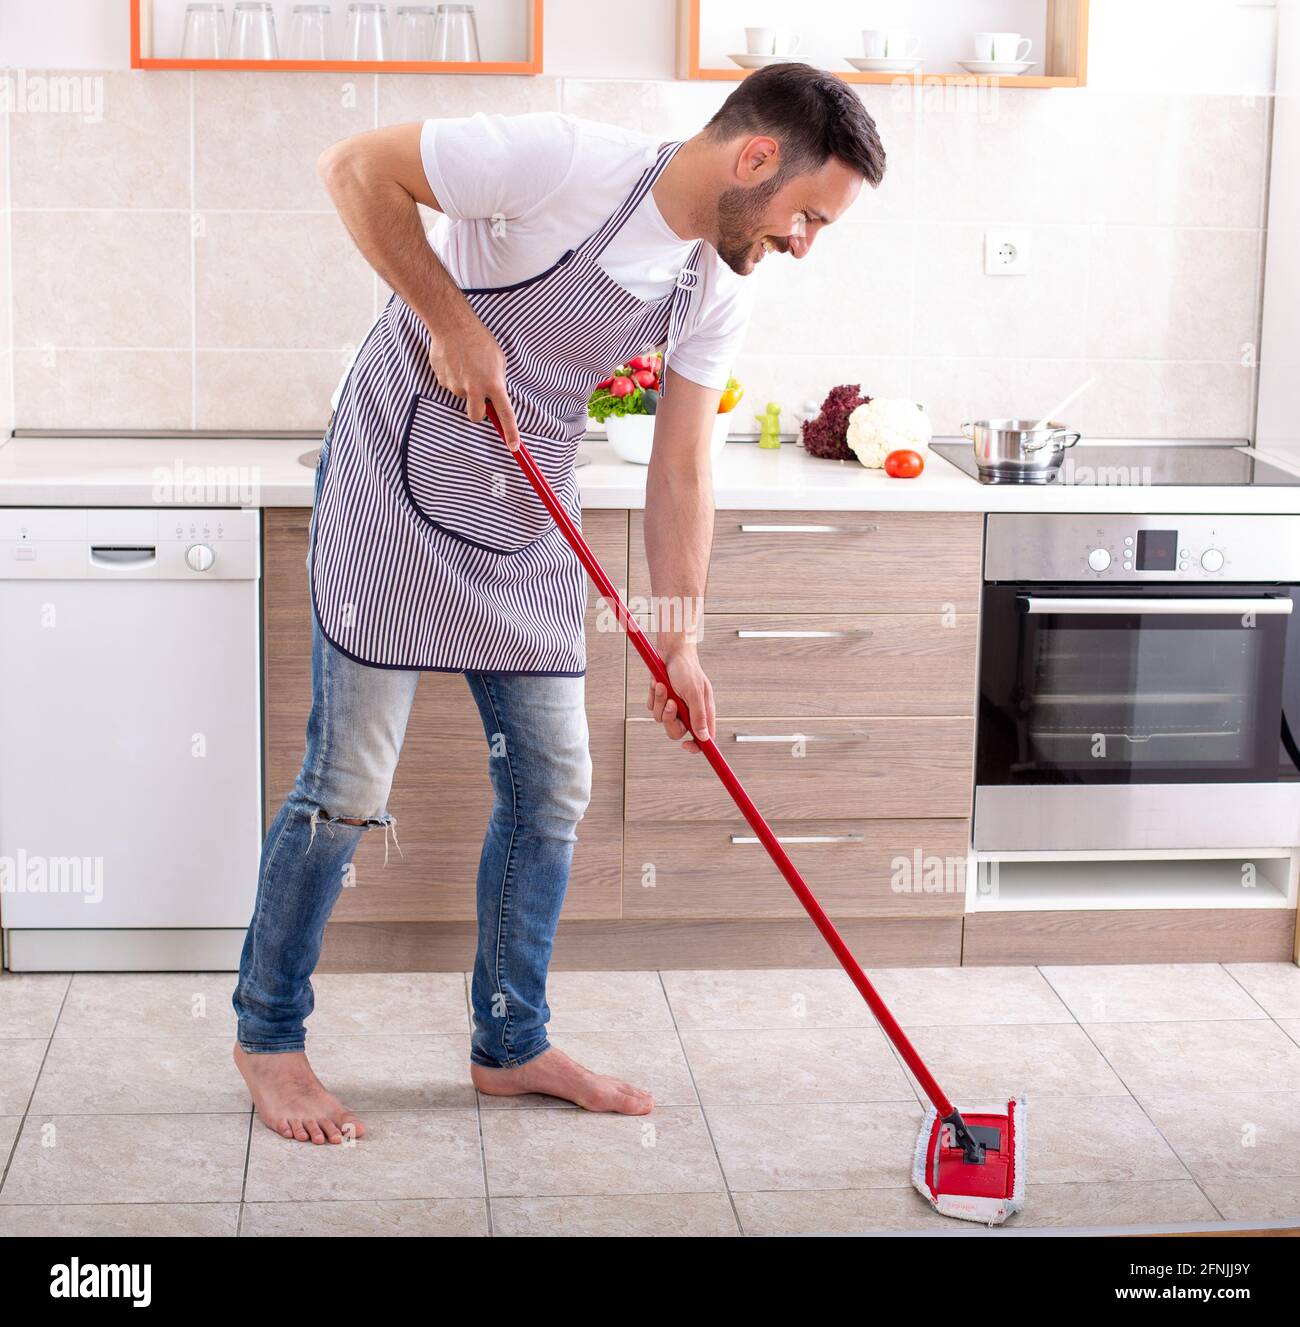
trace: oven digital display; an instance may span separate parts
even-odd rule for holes
[[[1140,571],[1173,571],[1177,564],[1177,554],[1178,532],[1174,530],[1139,530],[1137,537],[1137,549],[1136,568]]]

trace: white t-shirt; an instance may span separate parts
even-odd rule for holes
[[[652,138],[552,111],[515,116],[477,114],[468,118],[425,121],[421,137],[422,161],[430,187],[442,210],[430,231],[430,242],[455,282],[465,288],[499,287],[537,276],[597,230],[625,199],[646,167],[655,160],[658,142]],[[752,301],[752,284],[731,271],[706,244],[687,324],[674,348],[672,369],[690,380],[709,388],[724,388],[746,332]],[[600,264],[611,278],[640,298],[651,300],[670,292],[696,241],[680,239],[667,224],[649,191],[601,256]]]

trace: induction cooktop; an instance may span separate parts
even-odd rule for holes
[[[1256,458],[1252,452],[1237,445],[1213,443],[1130,444],[1116,445],[1082,443],[1066,451],[1060,468],[1049,480],[1026,481],[980,474],[970,442],[962,441],[932,442],[931,449],[981,483],[1035,482],[1069,486],[1248,486],[1275,487],[1300,485],[1300,476]]]

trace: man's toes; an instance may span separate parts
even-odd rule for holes
[[[309,1136],[302,1120],[295,1119],[290,1121],[292,1132],[292,1136],[298,1141],[308,1141]]]
[[[286,1119],[282,1119],[272,1126],[273,1130],[283,1137],[290,1140],[294,1138],[294,1129],[291,1123]]]
[[[353,1140],[363,1138],[366,1133],[365,1125],[356,1117],[350,1113],[340,1116],[339,1124],[345,1136]]]
[[[316,1119],[304,1120],[305,1127],[313,1144],[324,1144],[326,1140],[325,1135]]]
[[[344,1140],[344,1136],[338,1124],[332,1119],[322,1119],[320,1123],[328,1142],[332,1144],[341,1144]]]

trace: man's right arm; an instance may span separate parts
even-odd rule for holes
[[[428,242],[418,210],[418,203],[442,211],[429,185],[421,158],[421,124],[393,126],[353,136],[330,147],[319,157],[318,172],[344,224],[368,263],[420,318],[430,337],[429,359],[440,384],[466,401],[467,417],[477,422],[485,417],[485,401],[490,399],[498,411],[510,447],[518,445],[518,432],[507,394],[505,357],[494,338],[478,318]]]

